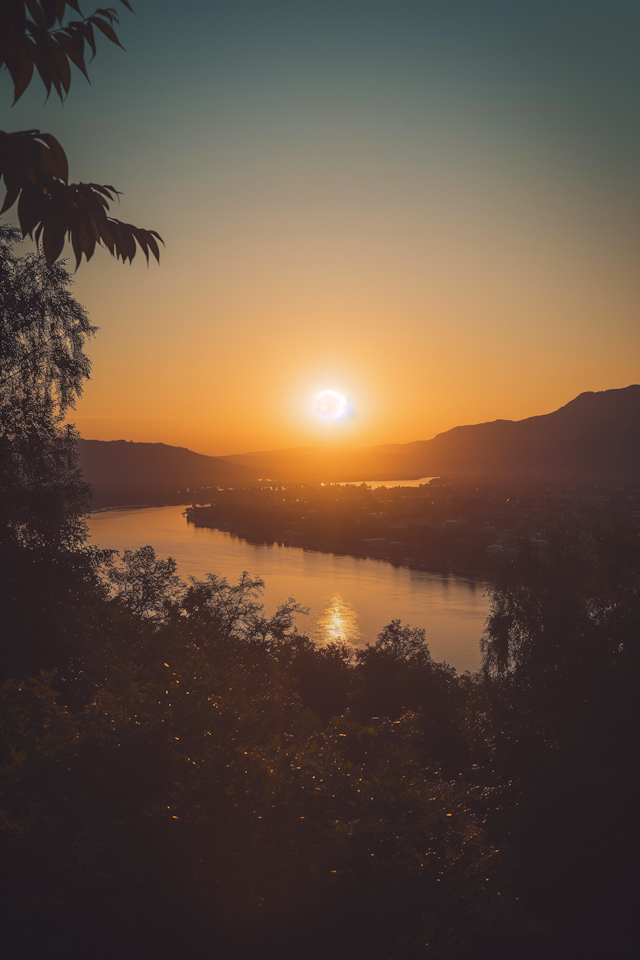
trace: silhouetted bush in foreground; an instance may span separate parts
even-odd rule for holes
[[[2,686],[2,785],[3,935],[8,957],[217,957],[342,958],[352,960],[600,958],[630,956],[638,845],[636,790],[640,601],[638,543],[619,533],[557,533],[544,555],[526,546],[506,562],[493,594],[481,673],[459,677],[449,666],[432,661],[423,632],[392,621],[373,644],[355,651],[339,645],[320,647],[295,631],[296,602],[289,600],[268,618],[260,603],[261,582],[245,574],[235,586],[214,575],[182,584],[171,561],[160,561],[149,547],[121,559],[81,550],[40,551],[12,542],[6,549],[3,606],[16,641],[7,647],[15,677]]]
[[[107,676],[99,683],[94,660],[83,707],[66,707],[55,673],[24,681],[7,681],[3,688],[3,857],[10,883],[5,893],[5,931],[15,955],[56,942],[66,956],[178,956],[182,950],[205,957],[246,955],[376,957],[460,956],[487,936],[504,933],[516,923],[498,850],[487,841],[464,785],[443,779],[436,766],[426,762],[424,724],[420,715],[405,710],[397,720],[381,717],[360,722],[338,715],[327,725],[299,697],[313,657],[322,683],[309,685],[309,700],[337,674],[346,690],[346,669],[359,673],[340,650],[319,651],[293,631],[293,605],[285,605],[271,618],[265,618],[255,598],[260,584],[245,577],[236,588],[215,577],[196,583],[158,609],[150,593],[143,608],[130,571],[137,565],[125,562],[126,590],[119,575],[111,578],[122,592],[100,602],[130,618],[128,659],[103,665]],[[152,644],[138,620],[154,623]]]

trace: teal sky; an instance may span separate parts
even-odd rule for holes
[[[91,350],[95,373],[75,417],[85,436],[167,441],[218,454],[328,440],[362,444],[424,439],[457,423],[548,412],[582,391],[637,383],[640,221],[640,2],[442,0],[438,2],[169,2],[135,0],[136,17],[122,10],[120,34],[126,53],[104,42],[90,70],[91,87],[78,75],[63,108],[35,82],[16,108],[10,109],[9,83],[2,77],[3,129],[39,128],[54,133],[67,149],[73,179],[113,184],[124,193],[116,217],[160,231],[168,246],[161,265],[124,267],[100,253],[78,272],[76,292],[102,330]],[[346,391],[354,399],[358,416],[329,433],[308,418],[308,396],[326,386]]]

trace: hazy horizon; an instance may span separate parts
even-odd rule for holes
[[[229,453],[205,454],[225,459],[229,459],[237,456],[258,455],[262,453],[274,453],[301,452],[322,449],[350,450],[355,451],[397,446],[405,444],[395,441],[389,441],[378,444],[358,445],[350,444],[346,441],[341,442],[329,439],[325,439],[312,444],[307,444],[303,446],[248,450],[235,450]],[[115,442],[164,443],[167,441],[126,438],[122,437],[105,438],[91,437],[82,437],[87,440],[102,440],[107,439]],[[417,443],[427,441],[434,437],[418,437],[403,443]],[[543,416],[556,411],[554,410],[531,415],[532,417]],[[610,388],[619,390],[634,386],[638,386],[638,384],[628,384],[624,387]],[[185,447],[185,443],[176,443],[169,446]],[[511,418],[497,417],[496,420],[507,420]],[[453,426],[468,426],[472,424],[456,424]],[[586,393],[596,393],[599,391],[582,391]],[[204,453],[200,450],[194,450],[191,452]],[[576,398],[572,396],[567,403]],[[563,403],[561,407],[567,405]]]
[[[40,128],[58,136],[70,157],[72,179],[111,183],[124,193],[115,216],[159,231],[166,242],[160,265],[123,267],[102,250],[77,272],[74,292],[101,330],[90,346],[94,374],[72,419],[85,437],[179,444],[212,456],[326,444],[359,447],[426,439],[460,424],[526,418],[556,409],[585,390],[605,390],[637,381],[640,334],[637,321],[640,199],[636,170],[640,156],[640,117],[638,107],[640,4],[595,0],[577,7],[566,0],[526,2],[359,2],[183,3],[178,14],[169,0],[137,0],[135,17],[121,11],[123,52],[104,42],[90,70],[91,86],[78,76],[63,107],[35,81],[15,108],[4,111],[8,129]],[[328,388],[340,392],[352,405],[350,417],[325,423],[312,415],[313,397]],[[8,104],[9,78],[0,77]]]

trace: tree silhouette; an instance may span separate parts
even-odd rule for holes
[[[159,262],[159,233],[142,229],[109,216],[110,205],[120,193],[112,186],[89,183],[69,183],[68,161],[62,146],[52,134],[29,130],[9,133],[0,130],[0,180],[4,180],[6,193],[0,216],[15,205],[23,237],[29,236],[41,245],[48,265],[52,265],[61,255],[66,237],[71,241],[78,268],[83,258],[91,259],[97,245],[105,246],[115,258],[131,262],[140,246],[148,261],[150,252]],[[8,70],[14,86],[14,104],[20,98],[37,72],[49,94],[53,88],[62,101],[70,90],[72,64],[87,77],[87,51],[96,56],[96,29],[114,43],[121,46],[114,28],[119,22],[115,8],[99,9],[90,17],[66,21],[68,8],[80,14],[78,0],[0,0],[0,66]],[[119,0],[130,10],[128,0]]]
[[[73,407],[90,372],[90,362],[83,350],[87,339],[95,332],[84,309],[67,290],[71,277],[60,263],[49,267],[42,256],[15,257],[11,246],[21,238],[18,229],[0,226],[0,447],[0,528],[8,541],[16,538],[23,544],[77,544],[83,540],[85,527],[82,516],[88,508],[89,488],[81,479],[76,466],[75,431],[62,425],[66,412]]]

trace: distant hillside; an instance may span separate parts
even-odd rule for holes
[[[426,441],[347,450],[319,448],[305,448],[238,455],[225,458],[227,462],[253,470],[263,476],[284,480],[321,480],[408,479],[446,474],[495,476],[503,474],[556,475],[573,473],[604,474],[640,472],[640,384],[620,389],[583,393],[555,412],[518,421],[503,420],[457,427]]]
[[[621,389],[582,394],[555,412],[518,421],[503,420],[456,427],[427,441],[354,449],[312,447],[251,453],[221,458],[205,456],[184,448],[161,444],[114,441],[79,440],[80,465],[87,480],[95,486],[97,506],[170,501],[180,492],[185,500],[195,488],[246,483],[259,478],[287,481],[323,481],[406,480],[429,476],[565,475],[572,474],[605,475],[640,472],[640,384]]]
[[[555,412],[518,421],[499,420],[482,424],[457,427],[430,440],[404,445],[397,460],[441,473],[469,474],[541,473],[545,474],[582,473],[616,473],[640,470],[640,385],[633,385],[622,389],[583,393]]]
[[[141,443],[125,441],[102,441],[80,439],[79,444],[79,463],[85,478],[96,488],[96,506],[151,502],[174,497],[177,492],[195,488],[250,481],[254,476],[253,471],[218,458],[199,454],[185,448],[158,443]]]

